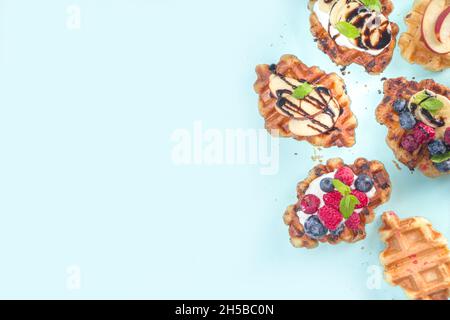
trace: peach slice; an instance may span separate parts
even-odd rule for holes
[[[442,43],[447,42],[445,41],[450,41],[450,6],[448,6],[439,16],[436,21],[435,28],[435,33],[438,40]]]
[[[422,36],[427,47],[432,51],[438,54],[445,54],[450,53],[450,41],[440,42],[435,32],[435,26],[437,21],[439,17],[446,7],[446,0],[432,0],[426,8],[424,16],[422,20],[422,27],[421,25]]]

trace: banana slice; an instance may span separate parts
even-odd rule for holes
[[[424,90],[419,92],[412,96],[409,102],[409,108],[416,118],[418,120],[422,122],[431,127],[435,128],[436,132],[436,138],[441,140],[444,136],[446,128],[450,126],[450,100],[446,97],[435,93],[429,90]],[[435,97],[444,103],[444,106],[438,111],[434,114],[430,113],[429,111],[414,103],[415,97],[418,95],[425,93],[431,97]]]
[[[270,78],[269,87],[273,96],[277,98],[277,103],[276,108],[278,112],[291,118],[288,124],[290,131],[299,136],[313,136],[333,130],[336,121],[340,114],[340,107],[336,100],[328,89],[323,87],[316,87],[303,99],[297,99],[292,96],[293,92],[303,82],[294,79],[273,74]]]

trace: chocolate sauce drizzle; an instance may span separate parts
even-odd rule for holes
[[[364,50],[380,50],[388,46],[392,39],[392,35],[389,29],[390,22],[386,20],[378,26],[371,27],[370,24],[378,20],[377,13],[367,8],[361,3],[361,6],[355,8],[346,15],[345,21],[353,25],[357,28],[361,30],[361,36],[354,39],[354,44],[358,47]],[[372,42],[372,38],[376,31],[380,33],[376,41]],[[361,2],[357,0],[346,0],[347,5],[353,2]],[[332,6],[330,10],[330,13],[338,2],[337,0]],[[332,37],[334,41],[338,38],[340,34],[338,34]],[[328,33],[330,33],[331,22],[329,22],[328,29]],[[324,0],[325,3],[330,3],[331,1]]]
[[[442,127],[446,124],[445,123],[444,119],[438,119],[433,116],[429,111],[423,108],[422,108],[418,111],[422,113],[422,114],[429,122],[437,127]],[[422,100],[417,104],[415,103],[411,103],[410,108],[411,112],[414,114],[418,107],[424,102],[434,97],[427,92],[427,97]]]
[[[329,89],[321,86],[316,86],[312,89],[319,95],[319,99],[310,95],[307,96],[302,100],[314,106],[318,111],[313,114],[308,114],[301,106],[294,103],[284,96],[292,96],[293,92],[297,87],[297,86],[293,84],[283,75],[276,71],[276,65],[271,65],[269,69],[271,73],[279,77],[285,83],[292,88],[292,90],[282,89],[276,91],[276,96],[275,98],[271,92],[272,97],[277,99],[276,105],[285,115],[291,118],[294,118],[296,114],[300,114],[303,118],[295,118],[300,120],[308,120],[324,130],[321,130],[311,125],[307,126],[320,133],[328,133],[336,129],[334,126],[330,127],[317,120],[314,118],[323,113],[329,115],[333,120],[336,115],[329,106],[329,105],[333,98]],[[298,82],[305,83],[307,80],[302,79]],[[339,115],[342,114],[342,109],[339,105],[340,111]]]

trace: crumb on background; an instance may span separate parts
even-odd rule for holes
[[[402,170],[401,166],[399,164],[396,160],[392,160],[393,163],[396,168],[400,171]]]
[[[311,157],[312,161],[320,163],[323,163],[323,157],[320,153],[321,150],[323,150],[319,147],[313,147],[313,155]]]

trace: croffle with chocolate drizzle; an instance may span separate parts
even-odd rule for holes
[[[396,43],[396,37],[400,28],[394,23],[389,21],[388,17],[394,8],[391,0],[380,0],[377,6],[366,6],[367,1],[355,0],[309,0],[311,31],[317,42],[319,49],[328,55],[337,65],[346,66],[355,63],[364,67],[369,74],[377,74],[382,73],[391,61]]]
[[[265,120],[265,127],[273,136],[290,137],[300,140],[305,140],[315,146],[326,147],[336,146],[341,147],[351,147],[355,142],[355,129],[357,125],[357,121],[350,108],[350,102],[343,79],[334,73],[328,74],[316,67],[309,67],[304,64],[296,57],[292,55],[283,55],[278,64],[269,65],[265,64],[256,66],[257,79],[254,85],[254,89],[259,96],[259,111]],[[296,94],[300,91],[300,96]]]
[[[376,110],[376,117],[378,122],[386,126],[388,130],[386,138],[387,144],[393,151],[397,159],[411,170],[419,169],[425,176],[434,178],[450,174],[450,88],[429,79],[418,82],[410,81],[403,77],[384,80],[384,96]]]

